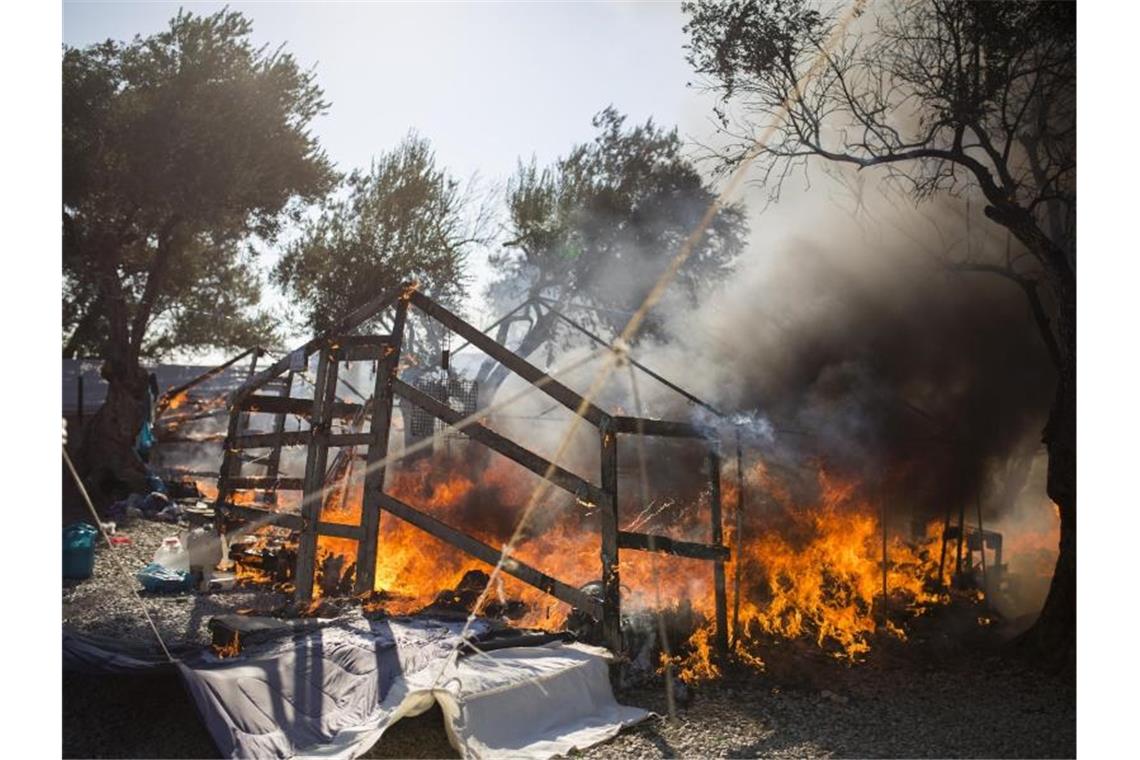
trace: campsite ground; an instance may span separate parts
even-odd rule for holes
[[[781,678],[779,684],[771,675],[728,674],[718,682],[693,690],[690,703],[679,710],[677,722],[655,718],[581,754],[590,758],[715,756],[720,757],[1074,757],[1076,753],[1075,685],[1071,674],[1044,674],[990,658],[961,658],[927,667],[874,665],[852,668],[838,666],[805,678]],[[63,757],[198,758],[217,757],[217,752],[188,695],[175,676],[92,676],[67,673],[63,680]],[[453,757],[438,708],[418,717],[400,721],[364,756],[370,758]],[[620,700],[665,714],[664,692],[659,684],[618,694]]]

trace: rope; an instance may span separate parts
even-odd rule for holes
[[[117,555],[117,550],[110,540],[109,536],[104,529],[102,523],[85,487],[65,447],[62,450],[64,460],[100,532],[103,536],[110,550],[110,555],[114,560],[116,567],[128,581],[127,587],[131,589],[153,633],[169,662],[173,664],[177,662],[167,647],[135,584],[135,579],[124,566]]]

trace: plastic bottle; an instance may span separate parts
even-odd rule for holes
[[[178,536],[171,536],[164,539],[162,544],[154,555],[153,562],[171,570],[185,572],[189,572],[189,556]]]

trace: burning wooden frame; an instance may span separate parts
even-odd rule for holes
[[[495,566],[503,552],[385,492],[385,474],[394,397],[398,397],[584,501],[597,506],[601,519],[601,600],[510,556],[502,562],[502,571],[599,620],[605,642],[615,652],[622,650],[619,554],[621,548],[712,561],[715,587],[716,647],[724,655],[728,647],[724,562],[729,558],[721,523],[720,452],[716,431],[700,425],[609,414],[411,286],[406,284],[361,306],[326,333],[316,337],[246,382],[233,396],[216,501],[220,530],[243,525],[276,525],[300,532],[294,579],[297,600],[309,601],[313,594],[318,536],[355,540],[358,546],[355,585],[357,593],[373,591],[381,511],[386,511],[479,560]],[[458,335],[592,425],[599,435],[601,449],[600,486],[576,475],[398,378],[407,312],[412,307]],[[619,530],[617,451],[621,434],[695,439],[708,445],[711,533],[708,544],[675,540],[657,535]],[[352,525],[321,521],[329,447],[359,446],[368,448],[361,523]],[[376,378],[371,401],[364,405],[337,400],[335,390],[341,361],[376,361]],[[277,491],[302,491],[303,497],[300,514],[233,502],[238,489],[261,490],[261,502],[272,504]],[[313,398],[291,398],[294,372],[316,354],[317,368]],[[307,446],[304,478],[279,478],[282,447]],[[243,449],[270,448],[263,476],[242,476]],[[351,332],[391,307],[395,308],[389,335],[355,335]],[[332,420],[363,416],[370,411],[371,423],[368,432],[332,433]],[[246,433],[248,414],[256,412],[275,414],[273,432]],[[308,418],[309,430],[285,431],[286,414]],[[279,394],[257,393],[272,388]]]

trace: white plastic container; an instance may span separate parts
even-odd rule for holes
[[[153,562],[171,570],[189,572],[189,554],[183,546],[181,540],[176,536],[171,536],[164,539],[162,544],[153,556]]]

